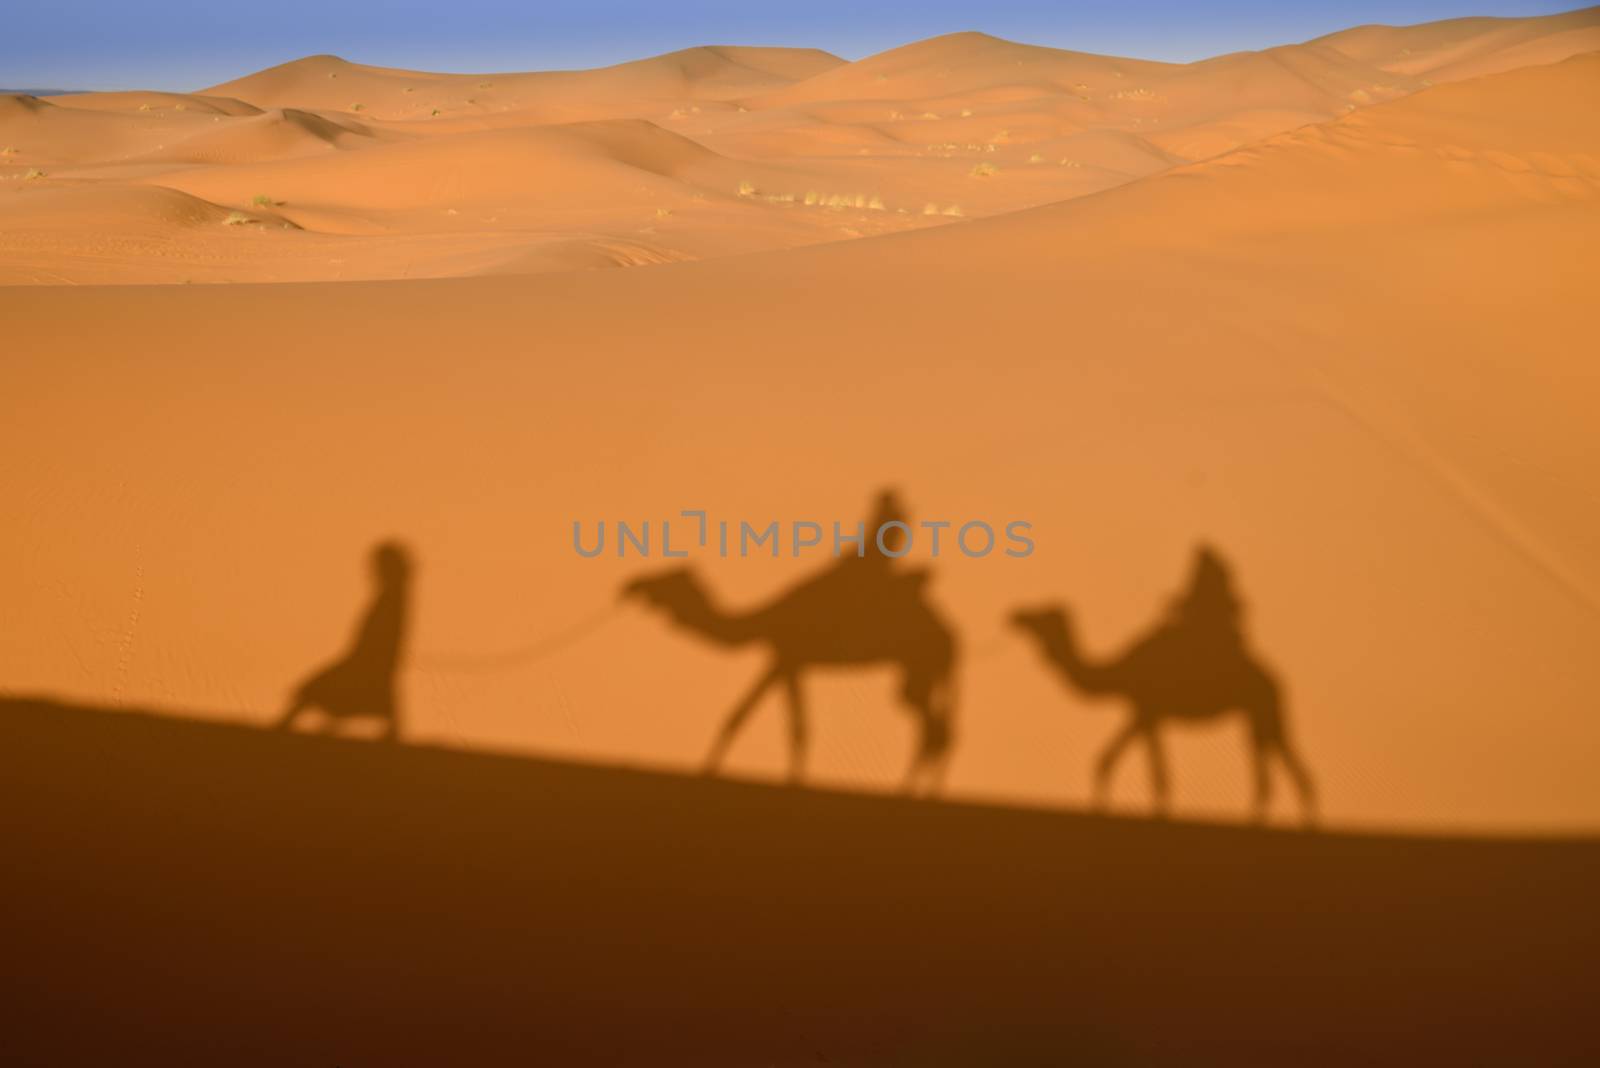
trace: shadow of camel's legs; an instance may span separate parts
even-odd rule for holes
[[[911,796],[917,792],[920,783],[926,780],[931,780],[938,775],[936,763],[939,755],[931,742],[930,732],[933,728],[929,725],[927,715],[923,710],[917,710],[921,729],[916,747],[913,752],[901,785],[901,792]]]
[[[934,796],[941,790],[950,759],[954,740],[950,721],[943,716],[935,713],[930,709],[924,740],[924,761],[927,772],[927,795]]]
[[[905,684],[902,694],[918,727],[917,742],[902,785],[902,793],[914,794],[920,784],[926,783],[926,793],[931,797],[941,788],[953,740],[953,732],[950,720],[937,696],[939,688],[931,681],[925,682],[912,675]]]
[[[803,780],[808,746],[808,728],[799,678],[797,674],[791,672],[781,675],[788,702],[790,735],[790,760],[789,777],[791,784],[798,784]]]
[[[1294,783],[1301,802],[1305,826],[1315,826],[1318,818],[1316,789],[1308,771],[1286,739],[1280,739],[1275,747]]]
[[[914,754],[901,784],[901,793],[911,797],[917,794],[919,785],[924,779],[929,766],[920,754]]]
[[[1271,770],[1269,760],[1274,744],[1268,739],[1257,736],[1252,738],[1252,766],[1254,781],[1253,821],[1259,824],[1265,822],[1269,811],[1272,792]]]
[[[1156,727],[1152,724],[1146,728],[1144,732],[1151,778],[1154,814],[1159,818],[1165,818],[1169,815],[1170,803],[1169,777],[1165,750]]]
[[[766,671],[733,709],[725,721],[714,741],[705,762],[703,773],[712,774],[719,768],[728,748],[741,727],[764,693],[780,677],[781,671],[774,666]]]
[[[301,714],[311,707],[309,703],[298,697],[293,698],[283,713],[275,723],[275,729],[287,731],[291,729]]]
[[[1096,763],[1094,785],[1093,808],[1104,809],[1108,803],[1110,782],[1117,762],[1130,743],[1140,734],[1142,727],[1138,721],[1132,721],[1127,724],[1115,735],[1102,752]]]
[[[918,782],[923,784],[923,794],[930,798],[939,794],[942,789],[949,762],[949,754],[947,750],[943,751],[920,751],[914,758],[905,783],[905,793],[913,793]]]

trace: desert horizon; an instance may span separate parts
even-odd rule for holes
[[[0,121],[0,191],[1,285],[351,280],[466,276],[660,264],[910,232],[1092,195],[1439,85],[1559,60],[1600,47],[1600,18],[1589,8],[1545,17],[1460,19],[1414,26],[1361,26],[1298,43],[1178,64],[1039,47],[969,31],[918,41],[849,62],[821,49],[705,45],[592,70],[448,75],[365,65],[324,54],[307,56],[189,93],[131,90],[5,99]]]
[[[854,37],[818,13],[817,43],[904,41],[854,58],[797,43],[807,27],[774,11],[690,4],[680,28],[629,2],[540,14],[475,0],[432,25],[331,7],[326,24],[280,19],[237,42],[209,20],[115,22],[0,68],[0,85],[187,84],[186,73],[266,53],[301,57],[187,91],[0,92],[0,729],[41,1018],[71,1030],[80,994],[109,1031],[227,1063],[502,1061],[539,1038],[572,1063],[1416,1063],[1436,1039],[1454,1058],[1566,1063],[1592,971],[1595,842],[1600,841],[1600,9],[1364,24],[1295,40],[1310,16],[1074,5],[1083,38],[1144,41],[1161,60],[1026,43],[1015,33],[900,34],[905,26],[1034,27],[1055,44],[1075,38],[1031,6],[933,1],[918,17],[860,11]],[[472,75],[368,65],[338,57],[615,54],[641,59]],[[284,1027],[256,1051],[228,995],[325,1006],[370,979],[357,1016]],[[632,47],[707,29],[704,39],[784,41],[680,49]],[[128,961],[156,960],[181,997],[167,1004]],[[607,1013],[616,981],[627,1012],[651,1022],[636,1038]],[[529,1017],[510,992],[530,973],[542,1001]],[[720,953],[767,985],[744,987],[713,967]]]

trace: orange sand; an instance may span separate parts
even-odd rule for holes
[[[342,644],[366,595],[363,555],[381,537],[404,538],[419,561],[407,731],[420,740],[688,770],[696,765],[723,714],[762,667],[757,652],[717,650],[630,606],[544,656],[506,666],[495,654],[563,634],[611,607],[623,580],[664,563],[574,556],[571,521],[660,519],[703,507],[716,519],[856,521],[880,485],[895,484],[920,519],[1031,520],[1038,550],[1026,560],[941,558],[930,591],[963,636],[959,735],[948,791],[1053,806],[1085,803],[1092,758],[1123,717],[1063,691],[1003,618],[1017,605],[1067,600],[1092,653],[1108,653],[1160,616],[1204,539],[1234,566],[1258,653],[1286,679],[1295,729],[1333,824],[1530,831],[1599,827],[1600,518],[1594,282],[1600,260],[1600,14],[1352,30],[1307,44],[1179,66],[1081,55],[956,34],[848,64],[818,52],[708,48],[585,74],[440,76],[307,59],[193,95],[119,94],[1,102],[0,275],[4,338],[1,497],[18,517],[0,527],[0,686],[266,723],[295,682]],[[870,788],[898,782],[912,736],[884,671],[811,679],[815,780]],[[1238,817],[1248,794],[1239,727],[1174,732],[1170,745],[1179,814]],[[754,606],[821,563],[701,558],[693,562],[728,606]],[[733,770],[770,776],[784,765],[776,698],[733,751]],[[1142,811],[1148,788],[1136,753],[1117,778],[1116,805]],[[179,281],[300,282],[291,285],[151,286]]]

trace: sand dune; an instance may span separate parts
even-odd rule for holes
[[[439,141],[410,141],[361,152],[324,154],[311,158],[269,162],[256,166],[163,175],[159,181],[236,203],[249,200],[249,190],[269,190],[290,204],[313,206],[337,203],[374,212],[492,203],[509,208],[553,200],[570,211],[583,206],[571,203],[589,189],[598,199],[624,195],[645,178],[666,178],[712,164],[715,155],[693,142],[641,121],[482,132]],[[385,181],[391,173],[405,173],[412,180],[402,183]]]
[[[976,94],[978,103],[1015,102],[1020,99],[1059,96],[1077,80],[1094,79],[1102,83],[1113,80],[1155,78],[1175,68],[1171,64],[1079,53],[1012,42],[975,32],[961,32],[913,43],[820,73],[773,95],[773,102],[844,100],[931,100]]]
[[[133,111],[164,113],[168,112],[191,111],[211,115],[241,116],[258,114],[262,109],[235,98],[214,96],[201,93],[185,93],[150,91],[106,91],[77,93],[51,98],[52,104],[78,110],[125,112]]]
[[[14,167],[26,162],[36,167],[66,164],[119,162],[141,151],[172,131],[191,132],[211,123],[216,113],[178,111],[169,116],[137,111],[127,113],[64,107],[53,101],[35,97],[9,96],[0,98],[0,136],[9,152],[3,158],[8,178],[20,177]]]
[[[0,283],[256,281],[415,277],[659,263],[873,237],[988,217],[1099,192],[1414,92],[1433,82],[1552,61],[1599,46],[1600,14],[1593,9],[1548,18],[1459,20],[1413,27],[1363,27],[1310,42],[1180,65],[1024,45],[976,33],[951,34],[851,62],[809,49],[703,47],[589,71],[451,75],[366,66],[323,54],[298,60],[193,94],[130,92],[0,101],[0,212],[20,221],[37,205],[40,216],[0,235]],[[145,183],[184,190],[243,217],[217,233],[182,225],[160,236],[161,255],[146,256],[153,234],[122,222]],[[75,224],[34,193],[47,185],[74,188],[81,215]],[[603,145],[625,128],[636,145],[621,156]],[[681,175],[675,159],[692,148],[701,164]]]
[[[1464,18],[1411,26],[1363,26],[1328,35],[1312,43],[1325,45],[1359,61],[1389,72],[1422,77],[1436,83],[1479,76],[1525,66],[1556,62],[1576,54],[1600,49],[1600,9],[1592,7],[1551,16],[1523,18]]]
[[[226,209],[176,190],[140,185],[127,185],[112,192],[79,186],[58,186],[40,190],[29,197],[26,211],[15,211],[13,203],[6,203],[0,211],[7,233],[13,235],[37,232],[56,234],[91,213],[114,219],[119,236],[138,230],[158,239],[183,228],[224,223],[228,214]]]
[[[251,163],[292,158],[339,149],[356,147],[355,140],[375,136],[371,127],[343,118],[335,118],[290,108],[267,110],[221,128],[205,129],[143,155],[139,160],[212,164]]]
[[[770,48],[701,47],[590,71],[481,75],[448,75],[365,66],[328,55],[306,57],[205,91],[210,94],[237,97],[262,105],[348,110],[357,105],[379,119],[410,119],[434,115],[481,115],[500,111],[539,112],[543,122],[614,116],[645,101],[722,100],[771,89],[818,73],[844,61],[819,50]]]
[[[1427,88],[1087,197],[913,232],[632,270],[370,284],[6,289],[5,452],[33,459],[0,471],[0,496],[26,503],[30,521],[0,531],[0,639],[10,689],[194,710],[260,724],[277,712],[292,682],[341,644],[365,594],[361,560],[379,537],[407,539],[420,562],[414,657],[403,676],[412,738],[694,769],[723,715],[762,668],[759,654],[702,643],[615,599],[623,582],[666,561],[573,557],[572,521],[661,519],[697,507],[729,519],[856,520],[882,484],[896,484],[918,520],[1029,519],[1040,549],[1026,560],[934,560],[931,594],[961,635],[959,736],[949,790],[1046,806],[1085,804],[1093,758],[1122,721],[1114,707],[1066,693],[1004,619],[1019,605],[1059,599],[1073,606],[1087,656],[1108,656],[1165,612],[1200,540],[1216,546],[1236,573],[1255,648],[1288,685],[1290,717],[1333,824],[1517,831],[1595,828],[1600,568],[1592,418],[1600,391],[1581,341],[1595,334],[1600,55]],[[877,790],[899,781],[911,732],[884,673],[810,676],[816,781]],[[720,182],[724,156],[638,120],[542,131],[477,131],[462,142],[566,160],[597,181]],[[1170,741],[1179,813],[1241,817],[1249,794],[1236,729],[1175,731]],[[691,560],[727,611],[754,608],[823,564],[823,559],[724,560]],[[661,263],[661,251],[590,234],[575,245],[497,247],[499,255]],[[785,750],[777,709],[766,707],[731,759],[735,774],[778,774]],[[307,175],[395,152],[422,169],[439,138],[259,165]],[[382,237],[468,273],[505,269],[481,250],[403,234]],[[306,241],[333,257],[338,235],[217,225],[243,242]],[[1114,807],[1144,811],[1143,770],[1131,765],[1115,781]],[[223,200],[226,169],[160,177]],[[582,636],[526,661],[500,655],[582,627]],[[509,178],[434,173],[494,195]],[[735,192],[728,209],[781,210]],[[34,182],[14,202],[57,195]]]

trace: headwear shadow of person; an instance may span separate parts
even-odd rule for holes
[[[1115,764],[1133,741],[1142,741],[1147,749],[1156,812],[1164,816],[1169,803],[1168,774],[1158,729],[1165,720],[1207,720],[1237,711],[1249,725],[1255,789],[1254,816],[1264,820],[1271,793],[1270,758],[1278,757],[1298,791],[1307,824],[1315,821],[1315,791],[1310,774],[1293,746],[1285,719],[1281,684],[1248,647],[1242,627],[1243,604],[1235,593],[1231,570],[1217,550],[1202,544],[1195,551],[1193,571],[1186,591],[1174,600],[1165,618],[1117,657],[1095,662],[1082,655],[1068,611],[1061,604],[1012,613],[1011,622],[1035,639],[1046,660],[1070,687],[1088,696],[1122,696],[1128,701],[1131,717],[1098,758],[1095,771],[1095,804],[1103,806]]]
[[[408,623],[412,560],[404,545],[394,540],[377,544],[371,552],[371,572],[376,591],[355,632],[349,648],[339,659],[308,677],[293,691],[287,708],[276,724],[278,729],[289,730],[304,712],[319,708],[326,716],[324,732],[332,732],[339,721],[353,719],[378,719],[384,726],[383,740],[397,741],[400,733],[400,714],[396,694],[396,677],[403,657]]]

